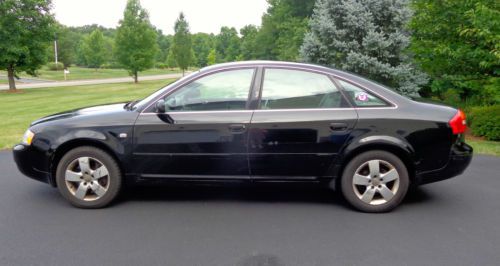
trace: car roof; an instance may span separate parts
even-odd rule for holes
[[[201,69],[200,71],[209,71],[221,69],[237,67],[256,66],[271,66],[292,67],[297,67],[310,69],[314,69],[326,72],[331,72],[336,70],[323,66],[313,64],[281,61],[256,60],[252,61],[243,61],[224,63],[219,64],[206,67]]]

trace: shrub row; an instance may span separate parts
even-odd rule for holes
[[[492,106],[476,107],[470,108],[467,114],[468,115],[467,120],[472,134],[476,136],[484,137],[489,140],[496,141],[500,141],[500,105],[494,105]]]

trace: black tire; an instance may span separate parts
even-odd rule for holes
[[[92,209],[102,208],[107,206],[118,196],[122,186],[122,175],[119,167],[116,161],[106,152],[97,148],[89,146],[83,146],[71,150],[64,155],[59,162],[56,172],[56,181],[58,189],[64,198],[65,198],[74,206],[79,208]],[[108,172],[107,179],[109,183],[107,190],[101,197],[94,200],[88,201],[77,198],[70,190],[66,184],[65,176],[66,170],[71,163],[81,157],[91,157],[96,159],[106,167]]]
[[[398,206],[402,201],[407,193],[410,183],[408,172],[404,163],[395,155],[386,151],[376,150],[360,153],[348,163],[344,169],[341,179],[341,190],[344,197],[351,206],[358,210],[363,212],[376,213],[389,212]],[[399,185],[397,190],[392,198],[386,202],[378,205],[373,205],[365,202],[359,198],[355,191],[353,180],[357,170],[371,160],[382,160],[392,165],[396,170],[399,175]],[[383,198],[381,194],[374,194]]]

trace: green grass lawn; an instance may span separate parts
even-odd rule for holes
[[[474,153],[477,154],[485,154],[489,155],[500,156],[500,142],[494,141],[473,140],[466,140],[466,142],[474,148]]]
[[[20,141],[24,132],[32,121],[47,115],[63,111],[82,107],[108,103],[113,103],[143,98],[174,80],[165,80],[161,81],[145,81],[138,84],[129,83],[79,86],[41,89],[28,89],[18,93],[10,93],[0,90],[0,149],[5,149],[10,148]]]
[[[98,70],[86,68],[78,67],[69,67],[70,74],[67,76],[67,80],[79,80],[100,79],[126,77],[130,76],[126,70],[122,69],[98,69]],[[25,73],[21,73],[20,77],[31,78],[35,78],[47,80],[64,81],[64,76],[63,71],[51,71],[46,68],[48,67],[44,67],[37,71],[38,75],[37,77],[33,77]],[[167,69],[150,69],[139,73],[139,81],[141,76],[156,75],[169,74],[182,72],[178,69],[171,70]],[[7,84],[7,80],[0,80],[0,84]],[[0,75],[6,76],[6,71],[0,71]]]

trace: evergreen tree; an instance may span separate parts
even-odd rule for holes
[[[126,8],[124,13],[124,17],[121,21],[116,33],[115,43],[116,57],[119,63],[125,67],[134,78],[134,82],[138,83],[138,73],[154,66],[155,57],[158,51],[157,38],[157,33],[150,23],[147,11],[141,7],[139,0],[128,0]]]
[[[93,68],[97,69],[101,67],[101,66],[106,60],[108,56],[109,52],[106,48],[106,45],[104,37],[102,33],[98,28],[83,40],[82,51],[84,55],[87,66]]]
[[[181,69],[184,75],[185,71],[191,64],[193,60],[192,45],[191,35],[189,29],[189,25],[185,18],[184,14],[181,12],[176,22],[174,27],[175,33],[173,41],[173,54],[175,58],[177,66]]]
[[[7,70],[9,85],[9,90],[16,90],[14,77],[21,71],[26,71],[28,74],[35,75],[35,71],[41,67],[46,62],[48,48],[54,40],[54,20],[51,11],[51,0],[0,0],[0,70]]]
[[[393,87],[401,93],[408,95],[415,95],[419,90],[419,86],[427,83],[426,75],[417,70],[412,63],[410,56],[406,53],[410,40],[406,27],[411,17],[411,12],[408,0],[318,0],[310,24],[310,32],[305,36],[304,43],[301,48],[301,55],[305,61],[331,66],[341,69],[354,72]]]

